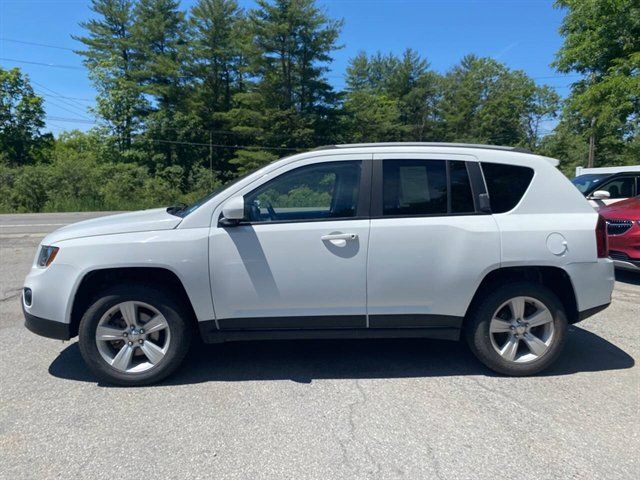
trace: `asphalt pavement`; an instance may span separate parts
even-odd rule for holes
[[[39,337],[24,329],[20,307],[20,288],[43,235],[67,223],[102,214],[54,214],[0,215],[0,479],[98,478],[317,479],[635,479],[640,478],[640,376],[637,361],[640,355],[640,275],[621,273],[615,287],[613,304],[607,310],[571,328],[566,350],[556,365],[539,377],[501,378],[479,364],[462,343],[421,340],[280,341],[197,346],[178,373],[159,386],[131,389],[100,385],[84,366],[76,342],[63,342]]]

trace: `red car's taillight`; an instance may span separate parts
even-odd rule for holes
[[[599,214],[596,229],[596,234],[597,254],[598,258],[606,258],[608,255],[608,245],[607,228],[605,219]]]

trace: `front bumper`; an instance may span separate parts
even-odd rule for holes
[[[631,229],[620,235],[609,235],[609,255],[614,260],[614,264],[616,268],[634,271],[640,271],[640,224],[634,220]]]
[[[23,303],[22,307],[25,320],[25,325],[27,329],[34,333],[45,337],[63,340],[69,340],[71,337],[70,325],[60,322],[46,319],[35,316],[27,312]]]
[[[601,305],[587,309],[589,310],[580,311],[578,315],[578,321],[581,321],[586,319],[600,312],[609,307],[610,303],[606,303],[606,304]]]
[[[623,252],[615,251],[610,251],[610,255],[614,262],[614,266],[621,269],[635,271],[640,271],[640,259],[635,259],[631,258]]]
[[[614,266],[621,269],[639,272],[640,270],[640,261],[630,261],[614,260]]]
[[[30,315],[38,318],[53,319],[61,323],[70,323],[71,307],[76,283],[80,277],[77,267],[60,262],[57,257],[53,264],[47,268],[40,268],[33,266],[25,279],[23,287],[32,291],[32,301],[25,304],[23,294],[22,305],[24,310]]]

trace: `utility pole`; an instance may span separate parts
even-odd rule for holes
[[[209,158],[210,180],[210,189],[213,189],[213,170],[212,166],[213,162],[213,141],[212,143],[213,133],[211,129],[209,132]]]
[[[594,168],[595,144],[595,130],[596,118],[592,116],[591,121],[591,131],[589,139],[589,145],[588,164],[587,168]]]

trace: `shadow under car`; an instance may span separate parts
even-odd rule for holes
[[[380,340],[317,340],[234,342],[205,345],[195,341],[192,350],[181,368],[159,385],[178,385],[217,381],[229,382],[241,381],[289,380],[306,384],[318,379],[402,378],[469,375],[497,376],[476,360],[463,342],[455,342],[420,339],[384,339]],[[581,372],[609,371],[634,367],[634,359],[621,349],[601,337],[579,327],[570,325],[565,349],[556,363],[539,375],[544,376],[566,375]],[[76,341],[62,351],[49,367],[49,373],[54,376],[74,381],[97,382],[82,360]]]

